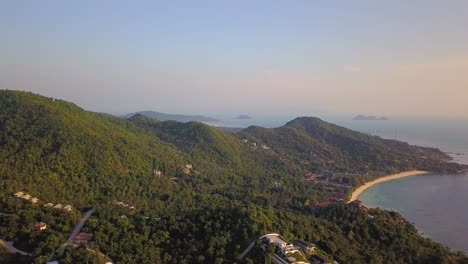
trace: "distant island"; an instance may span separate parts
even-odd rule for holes
[[[238,116],[234,119],[247,120],[251,119],[253,118],[248,115],[240,115]]]
[[[388,120],[388,118],[383,116],[379,117],[380,116],[368,116],[362,115],[358,115],[354,117],[353,120],[357,120],[372,121],[384,121]]]
[[[152,111],[142,111],[140,112],[130,113],[123,116],[125,118],[130,118],[136,115],[137,114],[139,114],[162,121],[169,121],[169,120],[173,121],[182,122],[184,123],[194,121],[206,123],[215,123],[220,122],[220,120],[200,115],[190,115],[170,114]]]

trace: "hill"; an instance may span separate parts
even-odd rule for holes
[[[26,190],[33,195],[52,202],[70,203],[77,207],[86,206],[98,202],[110,201],[119,197],[136,197],[135,193],[142,193],[138,189],[141,184],[153,183],[153,170],[163,167],[167,174],[174,175],[181,174],[185,156],[166,143],[137,128],[127,121],[112,117],[85,111],[74,104],[31,94],[11,91],[0,91],[0,146],[0,174],[4,190],[12,192]],[[138,196],[150,195],[146,193]]]
[[[317,172],[328,170],[362,174],[387,173],[416,169],[431,171],[454,172],[461,168],[456,163],[449,163],[451,157],[437,149],[414,146],[398,141],[384,139],[354,131],[311,117],[299,117],[278,128],[272,128],[250,127],[240,132],[239,136],[255,142],[260,142],[268,145],[273,151],[298,164],[309,164],[310,170]]]
[[[320,253],[341,263],[426,263],[430,260],[436,263],[466,263],[466,257],[420,236],[416,228],[398,214],[377,209],[368,211],[348,206],[343,202],[348,192],[362,181],[389,171],[412,168],[447,171],[459,169],[459,165],[447,162],[449,157],[435,149],[423,148],[359,133],[313,118],[298,118],[279,128],[271,129],[252,127],[234,134],[197,122],[160,121],[138,114],[128,120],[86,111],[71,103],[25,92],[0,91],[0,238],[13,242],[20,250],[31,252],[32,256],[19,257],[0,251],[0,259],[13,263],[43,263],[54,259],[64,263],[89,263],[97,260],[94,251],[99,251],[118,263],[234,263],[247,242],[267,233],[280,233],[288,240],[303,239],[316,243]],[[93,234],[92,250],[69,247],[62,253],[56,253],[84,212],[93,207],[96,211],[81,231]],[[257,248],[242,261],[246,263],[264,263],[270,255]],[[20,190],[40,199],[36,204],[12,195]],[[44,206],[48,203],[74,205],[70,213]],[[47,222],[47,230],[39,231],[32,228],[39,222]]]
[[[197,122],[212,123],[216,123],[221,121],[213,118],[212,118],[199,115],[189,115],[171,114],[163,113],[152,111],[139,111],[141,112],[132,113],[122,116],[126,118],[130,118],[133,116],[138,114],[142,115],[162,121],[167,121],[172,120],[170,121],[184,122],[182,123],[195,121]]]

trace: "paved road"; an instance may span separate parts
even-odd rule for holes
[[[289,262],[287,262],[276,254],[273,254],[272,257],[272,259],[275,263],[280,264],[289,264]]]
[[[255,239],[238,257],[239,261],[240,260],[246,256],[244,255],[247,255],[251,250],[254,247],[255,243]],[[281,235],[274,233],[270,233],[272,234],[267,234],[260,237],[257,239],[261,239],[268,236],[279,236]]]
[[[74,228],[71,234],[68,239],[57,251],[58,252],[63,252],[66,247],[71,244],[72,240],[76,237],[81,230],[84,225],[91,215],[95,212],[95,208],[94,208],[85,213],[85,214],[83,217]]]
[[[255,240],[245,249],[247,250],[243,250],[245,251],[241,253],[238,257],[239,260],[243,259],[245,256],[246,255],[247,255],[254,246],[256,241]]]
[[[6,248],[9,251],[13,253],[17,253],[26,256],[32,256],[32,254],[30,253],[25,252],[18,249],[13,246],[13,242],[8,242],[1,239],[0,240],[0,244]]]

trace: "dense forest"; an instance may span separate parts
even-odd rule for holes
[[[127,119],[86,111],[71,103],[25,92],[0,91],[0,239],[14,242],[15,247],[32,255],[28,256],[13,255],[0,247],[0,263],[43,263],[54,260],[64,263],[102,263],[109,259],[116,263],[268,263],[272,258],[257,245],[242,261],[237,258],[250,242],[267,233],[276,232],[290,240],[301,239],[315,243],[324,257],[343,263],[468,263],[468,259],[461,253],[456,253],[419,235],[417,230],[397,213],[376,209],[355,208],[346,204],[350,191],[367,180],[391,173],[413,169],[446,172],[456,172],[466,168],[451,162],[447,155],[436,149],[420,147],[355,132],[314,118],[304,117],[295,119],[282,127],[271,129],[251,127],[234,134],[197,122],[160,121],[138,114]],[[93,235],[92,243],[87,246],[68,246],[64,251],[56,251],[67,239],[76,223],[91,207],[96,209],[81,231]],[[66,212],[47,207],[48,203],[73,205],[73,210]],[[12,196],[21,191],[39,199],[37,203]],[[35,232],[35,224],[47,223],[48,229]]]

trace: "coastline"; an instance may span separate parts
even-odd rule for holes
[[[352,192],[351,196],[348,202],[352,201],[357,200],[360,195],[369,188],[375,185],[380,183],[397,179],[407,177],[419,175],[428,173],[427,171],[413,170],[411,171],[401,172],[401,173],[385,176],[376,179],[368,182],[360,186]]]

